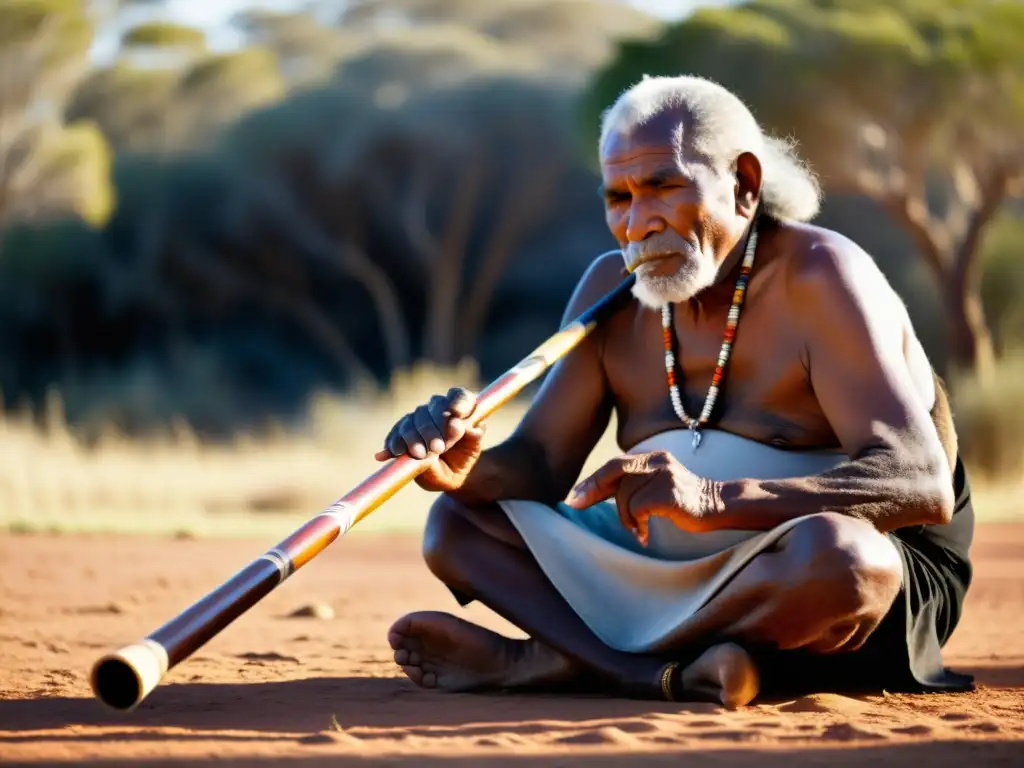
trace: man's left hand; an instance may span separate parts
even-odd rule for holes
[[[574,488],[566,502],[571,507],[581,509],[614,497],[621,523],[635,535],[642,545],[647,546],[649,535],[649,518],[656,515],[668,518],[679,528],[692,533],[707,532],[714,529],[714,498],[713,483],[692,473],[670,454],[663,451],[620,456],[609,461]]]

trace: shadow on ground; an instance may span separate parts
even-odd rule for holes
[[[478,736],[489,723],[508,732],[510,726],[525,734],[546,728],[529,722],[516,727],[513,722],[522,720],[523,695],[436,693],[419,689],[403,678],[318,678],[279,682],[243,684],[186,683],[166,685],[153,692],[133,713],[118,713],[90,698],[43,698],[0,701],[0,740],[11,741],[2,735],[5,731],[48,730],[74,725],[184,728],[197,731],[232,731],[305,732],[329,727],[335,714],[343,727],[404,728],[408,729],[450,727],[464,734],[466,706],[451,707],[453,697],[474,699],[474,723],[471,727]],[[719,709],[712,704],[682,704],[574,696],[571,716],[567,714],[563,697],[532,696],[529,708],[532,720],[582,721],[614,717],[635,717],[656,712],[679,712],[682,707],[697,713]]]
[[[384,766],[484,765],[495,766],[560,765],[612,766],[641,760],[644,765],[679,765],[682,760],[688,768],[722,768],[780,768],[793,765],[812,766],[826,765],[830,768],[857,768],[870,764],[900,766],[919,765],[949,767],[1020,764],[1021,742],[992,742],[935,741],[922,743],[881,746],[861,746],[856,749],[744,750],[726,749],[706,751],[689,749],[653,754],[619,754],[567,756],[537,755],[486,757],[477,756],[434,758],[418,755],[389,758],[303,755],[273,758],[230,760],[232,766],[313,768],[344,765],[361,766],[365,765]],[[131,760],[90,762],[91,768],[170,768],[180,766],[210,767],[225,764],[221,758],[141,761],[136,758]]]
[[[523,694],[448,694],[421,690],[403,678],[334,678],[318,677],[290,681],[243,684],[181,683],[160,686],[133,713],[114,712],[92,698],[49,697],[0,701],[0,742],[20,737],[3,736],[4,732],[62,729],[70,725],[184,728],[198,732],[225,731],[267,732],[267,740],[278,740],[282,734],[309,732],[331,727],[334,716],[342,727],[403,728],[415,735],[417,726],[437,734],[439,726],[462,735],[485,735],[491,731],[536,733],[550,728],[544,721],[557,721],[563,724],[600,719],[638,717],[654,713],[707,713],[721,711],[717,706],[703,703],[681,704],[574,696],[572,707],[565,707],[565,696],[530,696],[530,722],[522,722]],[[980,688],[1024,688],[1024,665],[966,667],[961,670],[975,675]],[[454,697],[474,700],[472,725],[465,722],[466,706],[451,706]],[[139,732],[124,737],[150,739],[156,735]],[[25,736],[25,740],[40,740],[41,736]],[[258,735],[238,739],[261,739]]]

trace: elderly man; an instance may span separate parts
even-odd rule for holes
[[[377,458],[433,455],[432,467],[416,481],[438,495],[423,540],[426,563],[463,605],[477,599],[523,630],[528,639],[507,638],[446,613],[417,612],[398,619],[388,633],[396,662],[417,685],[454,691],[554,688],[673,700],[702,699],[739,707],[757,696],[825,690],[965,690],[972,680],[944,668],[940,650],[956,626],[971,577],[972,506],[945,397],[903,306],[868,254],[839,234],[807,224],[818,213],[819,186],[788,144],[765,135],[744,104],[728,91],[699,77],[645,78],[622,95],[604,116],[599,148],[608,226],[622,249],[597,258],[581,279],[565,312],[571,319],[621,281],[624,265],[637,273],[633,300],[552,369],[521,424],[509,439],[484,452],[481,428],[467,428],[474,396],[461,388],[433,399],[396,423]],[[614,411],[623,454],[575,484]]]

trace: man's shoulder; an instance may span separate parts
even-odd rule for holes
[[[815,313],[839,302],[865,306],[869,299],[874,306],[881,305],[888,311],[901,311],[903,303],[871,255],[850,238],[838,232],[823,227],[801,223],[785,223],[780,226],[776,235],[778,242],[777,250],[784,262],[784,280],[795,310]]]
[[[565,312],[566,319],[576,316],[610,292],[625,279],[626,275],[621,251],[617,249],[601,253],[592,260],[577,283]]]

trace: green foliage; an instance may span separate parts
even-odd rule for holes
[[[180,48],[196,51],[206,50],[206,35],[202,30],[187,26],[166,22],[150,22],[135,26],[126,32],[122,38],[122,44],[129,48],[141,47],[154,48]]]
[[[733,8],[701,9],[684,21],[669,27],[657,41],[624,44],[617,59],[597,76],[584,114],[593,141],[600,112],[643,74],[700,74],[722,83],[746,100],[770,129],[783,134],[796,134],[819,168],[833,175],[853,173],[848,165],[857,145],[857,132],[865,121],[879,125],[888,133],[935,142],[952,136],[967,139],[959,130],[961,121],[975,118],[978,106],[1006,103],[989,121],[1006,121],[995,130],[1018,133],[1024,117],[1018,108],[1024,95],[1024,67],[1019,39],[1024,30],[1024,4],[1002,0],[919,1],[899,4],[854,0],[755,0]],[[947,147],[921,147],[938,151]]]
[[[12,222],[73,214],[99,226],[107,218],[114,201],[108,178],[110,158],[107,143],[96,127],[86,124],[63,126],[58,113],[79,76],[92,41],[92,30],[82,2],[67,0],[13,0],[0,5],[0,105],[0,231]]]
[[[1005,349],[1024,349],[1024,304],[1020,301],[1024,293],[1024,217],[1005,214],[996,220],[988,231],[982,245],[984,272],[982,282],[982,294],[987,315],[999,346]]]
[[[277,101],[286,93],[286,83],[278,68],[277,60],[273,53],[264,49],[248,48],[237,52],[207,57],[196,62],[184,74],[177,89],[180,103],[188,113],[187,117],[190,133],[198,137],[209,136],[245,113]]]
[[[469,80],[488,74],[514,72],[524,76],[542,77],[548,73],[543,61],[524,50],[501,42],[474,30],[456,26],[432,25],[408,30],[393,30],[371,38],[361,47],[348,53],[340,62],[338,84],[371,93],[389,85],[392,91],[407,95],[425,86],[447,84]],[[400,96],[390,99],[391,103],[402,100]],[[380,97],[388,102],[386,91]]]
[[[97,123],[111,144],[119,150],[155,149],[174,146],[178,122],[172,119],[180,73],[172,69],[156,68],[142,69],[125,62],[117,62],[113,66],[91,72],[73,93],[65,110],[65,119],[72,121],[87,119]]]
[[[235,19],[235,23],[251,45],[273,51],[277,58],[281,72],[292,86],[321,82],[330,76],[341,56],[365,44],[366,35],[347,28],[333,28],[323,25],[309,12],[277,12],[257,9],[241,13]]]
[[[113,146],[120,151],[162,151],[194,148],[213,141],[219,129],[247,112],[277,101],[287,92],[274,53],[264,49],[249,48],[231,53],[198,57],[181,69],[139,67],[122,60],[107,68],[95,71],[76,89],[66,109],[66,115],[69,120],[89,119],[100,125]]]
[[[44,60],[52,64],[60,60],[82,55],[86,52],[92,41],[93,32],[81,0],[5,0],[0,6],[0,48],[9,50],[17,46],[37,44],[41,40],[46,40],[48,50]]]
[[[59,210],[76,214],[89,224],[100,227],[105,224],[115,205],[115,194],[110,182],[111,154],[104,136],[96,125],[84,121],[46,134],[36,147],[34,161],[39,187],[46,186],[51,197],[60,200]]]
[[[409,30],[415,33],[432,27],[470,31],[496,42],[522,60],[528,59],[545,68],[547,76],[565,79],[578,79],[609,59],[613,52],[615,43],[623,39],[648,38],[662,29],[660,20],[635,8],[602,0],[491,0],[487,2],[472,0],[372,0],[351,6],[342,14],[341,23],[348,27],[370,27],[384,19],[391,19],[397,14],[410,22]]]

